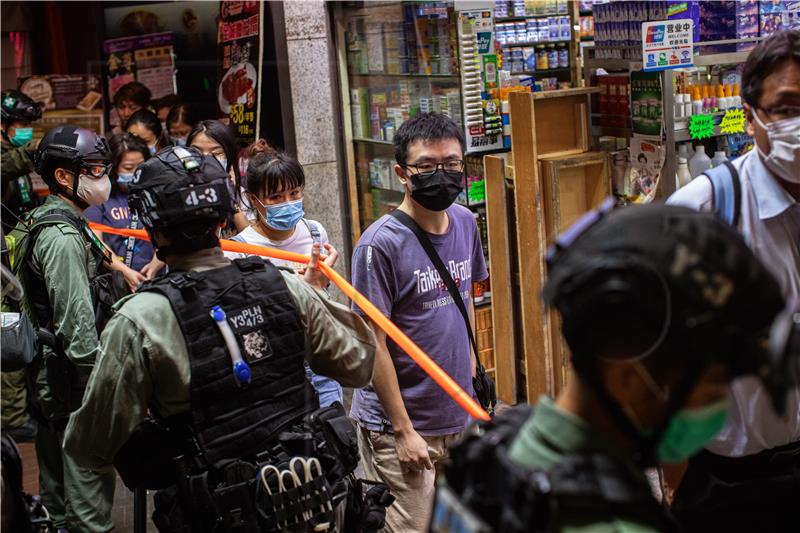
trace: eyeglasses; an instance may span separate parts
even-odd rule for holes
[[[427,177],[432,175],[440,168],[448,172],[462,172],[464,169],[464,160],[450,160],[441,163],[425,162],[417,164],[401,164],[400,166],[407,169],[412,169],[415,175],[423,177]]]
[[[800,116],[800,106],[786,105],[782,105],[770,108],[761,108],[764,113],[766,114],[770,121],[778,121],[793,118]]]

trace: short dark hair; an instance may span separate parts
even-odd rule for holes
[[[217,120],[204,120],[197,123],[187,139],[187,145],[191,146],[195,137],[201,133],[206,135],[215,141],[222,147],[226,154],[227,164],[226,173],[233,169],[236,189],[235,194],[238,199],[240,193],[239,188],[242,184],[241,176],[238,163],[238,150],[236,142],[236,138],[230,127]]]
[[[141,154],[146,162],[151,157],[146,143],[141,139],[129,133],[120,133],[112,136],[108,141],[111,153],[111,161],[112,167],[110,172],[110,176],[113,189],[117,189],[118,166],[127,152],[137,152]]]
[[[398,129],[394,137],[394,149],[396,162],[403,165],[406,161],[409,146],[414,142],[419,140],[428,141],[435,141],[447,139],[457,140],[461,146],[462,152],[466,152],[466,142],[461,128],[451,119],[443,114],[433,113],[422,113],[404,122]]]
[[[754,107],[758,107],[762,92],[763,80],[776,70],[784,63],[793,60],[800,65],[800,30],[786,30],[772,35],[757,45],[749,55],[744,65],[742,76],[742,97],[745,102]]]
[[[147,109],[140,109],[130,116],[125,125],[126,130],[135,124],[141,124],[152,132],[156,137],[159,149],[163,148],[166,144],[163,130],[161,123],[156,114]]]
[[[285,191],[305,186],[305,176],[302,167],[295,158],[282,151],[266,151],[257,154],[250,159],[247,170],[247,181],[246,190],[251,194],[258,196],[264,193],[271,195],[281,190]]]
[[[145,107],[149,105],[152,97],[151,92],[146,86],[139,82],[134,81],[124,85],[116,92],[113,98],[113,103],[116,108],[124,101],[131,101],[140,106]]]

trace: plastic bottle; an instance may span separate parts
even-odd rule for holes
[[[731,84],[726,84],[724,90],[725,97],[727,104],[727,109],[731,109],[735,108],[734,103],[732,88]]]
[[[739,84],[737,83],[733,85],[733,98],[732,107],[737,108],[742,108],[742,101],[740,96],[740,92]]]
[[[711,102],[709,94],[709,85],[703,85],[702,88],[703,113],[707,113],[711,110],[710,105]]]
[[[695,86],[693,87],[692,108],[692,115],[699,115],[703,113],[704,109],[704,104],[699,87]]]
[[[684,116],[689,118],[692,114],[693,109],[692,102],[692,97],[689,93],[688,87],[686,90],[687,92],[683,94]]]
[[[678,145],[677,158],[684,158],[688,162],[691,158],[692,155],[689,149],[689,143],[682,143]]]
[[[706,155],[704,145],[698,144],[695,149],[695,154],[689,162],[689,169],[692,178],[695,178],[701,174],[702,174],[711,167],[711,159]]]
[[[720,83],[716,87],[716,106],[720,111],[727,110],[727,101],[725,100],[723,87]]]
[[[728,159],[725,151],[716,151],[713,158],[712,157],[711,164],[712,168],[721,165],[726,161],[728,161]]]
[[[677,160],[678,162],[676,174],[676,190],[688,184],[692,180],[692,176],[689,169],[686,158],[682,157],[678,157]]]

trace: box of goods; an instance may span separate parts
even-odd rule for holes
[[[695,42],[699,41],[700,34],[699,30],[700,26],[700,0],[679,1],[669,0],[666,6],[668,20],[691,19],[694,25],[693,40]]]
[[[700,1],[700,30],[699,41],[704,42],[736,39],[737,1]],[[735,45],[713,45],[700,48],[702,54],[729,52],[735,50]]]
[[[797,4],[797,2],[786,2],[782,0],[761,0],[759,3],[759,35],[765,37],[773,34],[783,29],[783,13],[788,4]]]

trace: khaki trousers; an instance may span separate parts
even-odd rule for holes
[[[396,500],[387,510],[384,533],[422,533],[427,532],[434,499],[436,478],[443,466],[443,461],[447,458],[449,446],[461,437],[461,433],[431,437],[423,437],[428,444],[429,454],[435,470],[410,471],[402,468],[396,453],[394,436],[392,434],[372,431],[359,427],[359,448],[366,479],[387,484]]]

